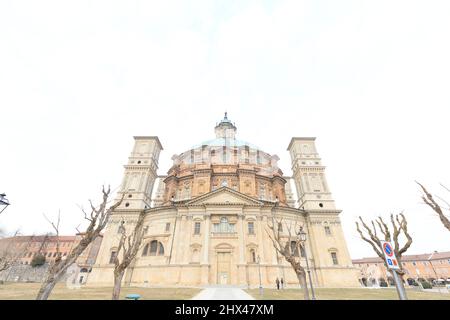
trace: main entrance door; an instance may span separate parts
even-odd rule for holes
[[[230,274],[231,254],[228,252],[220,252],[218,253],[217,254],[217,277],[218,275],[217,283],[221,285],[226,285],[230,284]]]

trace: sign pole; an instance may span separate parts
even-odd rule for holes
[[[398,274],[396,270],[400,270],[400,264],[397,259],[393,248],[391,243],[386,241],[382,241],[381,244],[382,244],[383,252],[385,257],[386,263],[387,268],[392,272],[394,281],[397,291],[400,300],[407,300],[406,291],[403,285],[403,283]]]
[[[400,300],[408,300],[405,290],[400,278],[395,270],[392,270],[393,277]]]

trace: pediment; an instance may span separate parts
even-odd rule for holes
[[[234,190],[227,187],[221,187],[221,188],[203,195],[192,200],[186,203],[188,205],[205,205],[210,204],[217,205],[236,204],[243,205],[262,206],[263,203],[253,198]]]

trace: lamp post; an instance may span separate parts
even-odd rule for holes
[[[298,239],[303,245],[304,250],[307,269],[309,279],[311,290],[312,296],[312,300],[316,300],[313,284],[311,276],[311,272],[310,272],[308,259],[306,247],[307,234],[304,232],[302,227],[300,227],[298,234]],[[299,250],[299,256],[301,256],[301,250]]]
[[[262,297],[263,294],[262,280],[261,276],[260,259],[260,257],[258,254],[257,259],[259,275],[259,292]]]
[[[0,206],[4,206],[4,208],[0,211],[0,215],[6,208],[6,207],[10,205],[9,201],[6,199],[6,195],[7,194],[4,193],[0,194]]]
[[[431,260],[435,253],[437,253],[437,251],[435,251],[429,256],[428,261],[431,266],[434,273],[436,277],[436,283],[438,283],[439,277],[436,271],[432,262],[432,260]],[[439,293],[441,293],[440,287],[439,289]],[[434,284],[432,283],[431,283],[432,285]]]

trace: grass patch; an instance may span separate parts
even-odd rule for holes
[[[140,294],[142,300],[183,300],[190,299],[200,291],[200,289],[190,288],[151,288],[129,287],[123,287],[121,291],[120,299],[125,299],[126,294]],[[67,288],[65,283],[58,283],[50,295],[49,300],[110,300],[112,295],[112,287],[84,287],[77,289],[71,289]],[[35,299],[40,287],[40,283],[6,283],[0,286],[0,300],[31,300]]]
[[[315,290],[316,296],[318,300],[398,300],[398,295],[395,288],[377,289],[355,288],[354,289],[348,288],[317,288]],[[282,290],[268,289],[264,289],[263,297],[259,295],[259,289],[245,290],[256,299],[259,300],[303,300],[303,291],[298,289],[288,289]],[[424,292],[411,289],[407,289],[407,297],[411,300],[450,300],[450,294],[446,293]]]

